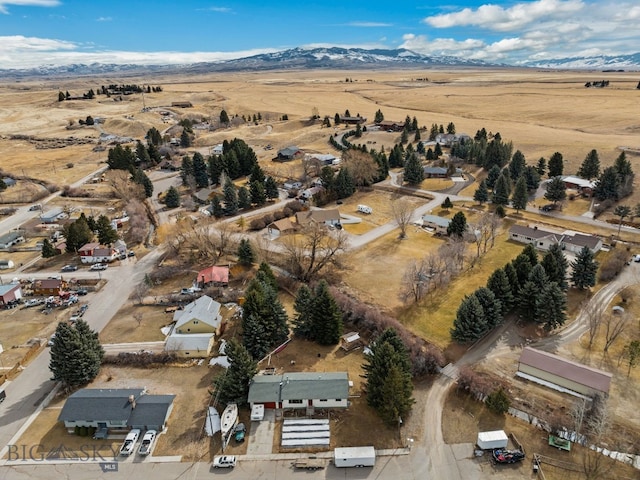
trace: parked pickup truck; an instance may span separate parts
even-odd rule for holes
[[[310,459],[301,459],[297,460],[292,463],[293,468],[298,469],[317,470],[325,468],[325,462],[321,459],[314,459],[308,458]]]

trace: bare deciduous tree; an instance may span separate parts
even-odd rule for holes
[[[342,161],[343,167],[348,168],[356,186],[363,186],[370,185],[377,176],[378,174],[378,166],[370,154],[356,149],[348,149],[343,154]]]
[[[414,207],[410,201],[404,197],[394,196],[391,200],[391,209],[392,215],[400,230],[399,239],[406,239],[406,230],[414,214]]]
[[[466,244],[463,239],[455,238],[450,238],[446,244],[442,245],[438,248],[438,254],[443,258],[447,265],[447,269],[453,274],[460,272],[464,266],[466,248]]]
[[[148,284],[144,281],[136,285],[134,292],[135,297],[140,305],[142,305],[145,297],[147,295],[149,288]]]
[[[106,180],[113,189],[117,197],[127,203],[132,200],[135,199],[141,200],[145,198],[144,186],[134,183],[131,178],[131,174],[127,171],[123,170],[109,170],[106,174]]]
[[[138,327],[141,325],[143,317],[143,313],[139,311],[138,311],[133,314],[133,318],[134,318],[136,322]]]
[[[609,348],[624,331],[629,323],[629,317],[625,312],[620,314],[607,314],[604,319],[605,333],[605,344],[603,350],[606,354]]]
[[[403,276],[401,296],[405,302],[411,300],[414,302],[420,301],[428,291],[431,281],[427,272],[427,265],[424,259],[420,261],[415,260],[410,263]]]
[[[308,155],[302,160],[303,174],[305,181],[311,178],[319,176],[322,168],[322,164],[320,160],[310,155]]]
[[[348,242],[348,235],[342,230],[338,231],[335,235],[331,235],[326,226],[312,222],[301,230],[301,235],[287,237],[283,240],[283,244],[289,265],[290,272],[298,279],[307,282],[314,278],[318,273],[330,265],[336,265],[340,255],[346,249]]]
[[[501,220],[499,216],[492,212],[485,212],[473,226],[474,238],[476,245],[476,255],[475,260],[479,259],[480,255],[486,253],[488,249],[493,248],[498,229],[501,223]]]
[[[582,311],[585,312],[588,328],[588,336],[589,340],[587,349],[591,349],[596,336],[599,330],[603,320],[607,306],[604,304],[599,303],[596,305],[590,306],[587,308],[583,308]],[[587,307],[586,306],[583,301],[583,307]]]

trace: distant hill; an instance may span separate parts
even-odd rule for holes
[[[71,77],[116,74],[127,76],[146,74],[202,73],[242,71],[262,71],[292,69],[342,69],[395,68],[418,69],[422,68],[491,67],[509,67],[510,65],[471,60],[450,56],[433,56],[423,55],[407,49],[371,49],[328,47],[326,48],[298,48],[224,61],[187,64],[169,64],[148,65],[126,64],[75,64],[63,66],[43,65],[37,68],[23,69],[0,69],[0,77],[22,78],[31,77]],[[611,56],[577,57],[534,61],[512,66],[556,69],[625,70],[640,70],[640,53],[629,55]]]

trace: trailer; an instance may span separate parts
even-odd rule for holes
[[[293,468],[298,469],[314,470],[325,469],[325,464],[322,459],[312,458],[302,459],[297,460],[292,463]]]
[[[478,447],[483,450],[492,449],[503,449],[507,447],[508,441],[508,437],[503,430],[496,431],[478,432],[477,443]]]
[[[335,448],[334,453],[334,465],[337,467],[357,467],[374,466],[376,454],[373,446],[364,446],[360,447],[347,447]]]

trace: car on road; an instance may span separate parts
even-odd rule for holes
[[[180,292],[181,295],[189,295],[194,294],[198,292],[202,291],[202,289],[198,287],[191,287],[187,288],[182,288]]]
[[[32,211],[41,210],[42,206],[41,204],[35,204],[29,207],[29,211]]]
[[[141,431],[138,429],[132,429],[127,435],[119,451],[120,455],[125,456],[129,456],[134,450],[135,445],[140,435]]]
[[[138,454],[142,456],[146,456],[150,454],[154,445],[157,434],[157,430],[148,430],[144,435],[140,446],[138,450]]]
[[[78,310],[78,315],[83,315],[85,313],[89,306],[88,304],[82,304]]]
[[[640,254],[636,254],[635,256],[634,254],[633,261],[636,262],[640,263]]]
[[[506,464],[510,464],[522,461],[525,457],[525,455],[522,451],[518,450],[494,449],[492,454],[493,458],[496,463]]]
[[[236,465],[236,456],[232,456],[226,455],[228,456],[215,456],[212,466],[215,468],[234,468]]]
[[[77,270],[79,268],[75,265],[66,265],[62,267],[61,271],[64,272],[72,272]]]
[[[105,270],[109,267],[108,266],[107,264],[97,263],[95,264],[93,264],[90,268],[91,271],[98,271]]]
[[[80,289],[75,292],[77,296],[83,296],[88,294],[88,290],[86,289]]]
[[[53,333],[47,343],[47,346],[53,346],[56,335],[57,334]]]

